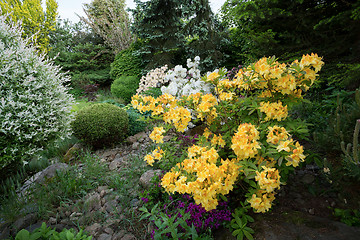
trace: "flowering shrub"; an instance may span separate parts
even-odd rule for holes
[[[142,93],[148,90],[153,87],[159,87],[166,82],[165,79],[165,73],[168,68],[167,65],[163,66],[164,67],[154,69],[149,71],[146,76],[143,76],[140,80],[139,86],[135,93],[139,94]]]
[[[179,98],[184,95],[188,95],[193,94],[200,92],[206,93],[210,93],[211,89],[211,85],[201,80],[201,75],[200,71],[198,67],[200,63],[200,57],[196,56],[193,63],[190,58],[187,61],[187,65],[189,69],[184,68],[180,65],[175,66],[175,68],[168,71],[165,76],[165,82],[170,82],[168,86],[161,86],[161,90],[164,95],[165,93],[170,94]]]
[[[70,123],[74,117],[70,114],[71,107],[73,100],[72,96],[68,94],[65,86],[69,79],[68,77],[60,73],[59,67],[54,66],[52,62],[44,57],[39,55],[35,48],[21,38],[22,30],[19,26],[10,26],[5,23],[6,16],[0,16],[0,169],[15,160],[22,161],[40,151],[49,143],[60,138],[61,140],[70,135]]]
[[[199,141],[187,150],[188,157],[181,162],[176,164],[162,179],[162,186],[170,193],[190,194],[197,204],[201,204],[207,211],[217,208],[219,196],[228,194],[236,184],[240,184],[244,190],[245,203],[250,205],[257,212],[265,212],[269,210],[275,197],[276,191],[285,180],[290,171],[305,159],[303,147],[292,137],[296,135],[300,137],[307,133],[306,125],[300,120],[291,119],[288,115],[288,109],[295,103],[302,100],[302,94],[307,91],[314,82],[323,64],[320,57],[315,54],[302,56],[301,62],[297,60],[289,64],[281,64],[273,58],[263,58],[238,72],[233,80],[224,79],[225,70],[214,72],[203,78],[204,81],[213,85],[215,90],[215,94],[196,93],[177,99],[168,93],[156,98],[134,95],[131,104],[140,111],[152,111],[153,120],[163,120],[166,124],[154,129],[152,140],[161,142],[163,134],[171,128],[183,133],[190,120],[190,111],[207,126]],[[160,158],[159,161],[166,161],[166,158]]]

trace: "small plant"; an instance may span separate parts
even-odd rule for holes
[[[96,148],[113,144],[117,143],[124,139],[127,133],[128,129],[128,115],[125,110],[111,104],[105,103],[100,103],[98,104],[94,104],[83,108],[78,111],[75,121],[72,124],[72,128],[76,137],[93,146]]]
[[[232,230],[233,228],[233,233],[232,233],[236,238],[241,240],[245,237],[249,240],[253,240],[252,234],[255,233],[253,229],[246,225],[250,222],[254,222],[254,219],[250,216],[246,214],[248,210],[249,206],[245,206],[242,202],[242,208],[237,208],[234,213],[232,213],[233,218],[231,221],[230,226]]]
[[[129,103],[131,101],[131,97],[136,93],[136,89],[138,88],[139,84],[139,79],[135,76],[121,76],[114,81],[111,86],[111,92],[115,97],[123,99],[125,103]]]
[[[340,221],[350,226],[360,226],[360,210],[343,209],[335,208],[333,213],[335,217],[341,218],[340,219]]]
[[[47,227],[45,223],[42,223],[42,226],[36,229],[32,232],[31,233],[28,231],[24,229],[20,230],[16,235],[15,240],[38,240],[36,239],[43,240],[91,240],[93,236],[88,236],[82,232],[84,230],[80,230],[77,234],[73,229],[63,229],[61,233],[57,232],[49,227]]]

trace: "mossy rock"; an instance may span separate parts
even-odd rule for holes
[[[120,142],[125,139],[128,131],[128,123],[129,125],[128,115],[126,111],[114,105],[106,103],[100,103],[98,104],[94,104],[83,108],[78,111],[75,121],[72,124],[72,128],[76,137],[91,145],[96,148],[99,148],[112,145]]]

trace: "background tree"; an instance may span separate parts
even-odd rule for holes
[[[153,0],[145,2],[141,2],[140,0],[134,0],[137,5],[136,9],[132,10],[134,18],[133,30],[139,38],[143,40],[144,44],[140,51],[147,69],[149,70],[159,66],[167,64],[169,65],[176,64],[177,57],[183,49],[185,39],[182,31],[182,23],[181,19],[182,15],[181,10],[181,1],[175,0]]]
[[[89,4],[84,4],[83,9],[87,17],[80,17],[80,19],[87,23],[93,30],[96,33],[102,37],[105,41],[108,46],[113,49],[114,54],[116,54],[120,51],[128,48],[135,38],[133,34],[130,31],[130,21],[128,13],[125,10],[125,0],[94,0]]]
[[[302,0],[281,1],[273,0],[227,0],[222,9],[223,19],[228,26],[231,26],[232,38],[236,46],[238,57],[244,61],[252,61],[260,57],[276,55],[283,60],[290,60],[304,53],[315,52],[324,57],[326,64],[322,75],[323,79],[339,71],[339,63],[351,64],[353,70],[354,68],[353,64],[359,64],[360,49],[359,38],[360,31],[358,18],[359,14],[358,10],[360,5],[360,1],[354,0],[330,0],[324,1]],[[353,78],[350,82],[357,81],[357,86],[359,78]]]
[[[1,15],[9,14],[9,18],[8,21],[19,22],[21,21],[23,30],[22,37],[27,38],[33,36],[32,41],[37,46],[40,51],[48,52],[49,48],[49,32],[55,28],[58,11],[57,13],[58,6],[56,0],[46,0],[46,11],[42,7],[42,0],[2,0],[0,3]]]
[[[103,86],[111,85],[110,73],[110,63],[115,59],[111,49],[105,46],[103,39],[92,31],[85,23],[81,22],[74,24],[65,20],[63,21],[59,21],[54,31],[50,31],[50,43],[51,49],[49,53],[49,57],[55,57],[55,63],[61,66],[64,72],[68,71],[71,76],[71,84],[75,92],[81,92],[81,90],[85,85],[94,84],[99,84]]]

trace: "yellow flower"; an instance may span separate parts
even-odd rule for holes
[[[161,134],[165,133],[165,131],[163,127],[154,127],[153,131],[150,135],[149,137],[155,142],[158,143],[163,143],[163,137],[165,137]]]
[[[207,81],[210,82],[214,82],[220,75],[219,76],[218,72],[213,72],[207,76]]]
[[[153,156],[148,154],[148,155],[145,156],[144,159],[147,163],[148,164],[151,166],[153,166],[154,161],[154,157]]]
[[[286,118],[287,118],[288,114],[287,105],[283,106],[281,101],[277,101],[279,102],[272,102],[274,103],[266,102],[260,102],[260,106],[259,109],[260,111],[265,113],[266,114],[265,121],[269,121],[270,120],[275,119],[278,121],[280,121]]]
[[[278,170],[275,168],[268,168],[264,166],[263,167],[263,171],[260,172],[256,171],[256,175],[255,180],[259,183],[260,189],[262,189],[269,193],[270,193],[277,189],[278,188],[280,188],[280,176]]]
[[[277,149],[278,153],[279,152],[283,151],[290,152],[291,149],[290,146],[293,142],[292,140],[286,140],[284,141],[280,141],[280,142],[276,149]]]
[[[289,134],[284,127],[280,127],[276,125],[273,127],[268,127],[269,131],[269,132],[267,136],[267,142],[273,144],[278,144],[280,140],[286,140],[289,136]]]
[[[248,201],[255,210],[255,211],[259,213],[260,212],[264,213],[270,209],[271,207],[272,201],[275,199],[274,194],[269,193],[265,193],[267,194],[264,194],[260,197],[259,197],[255,194],[253,194],[251,199],[249,200]]]
[[[238,158],[240,160],[253,157],[257,154],[258,150],[256,150],[261,148],[257,140],[259,139],[259,133],[256,129],[255,126],[249,123],[244,123],[240,125],[239,126],[237,131],[235,134],[232,139],[232,143],[231,147],[234,151]]]
[[[306,157],[303,153],[304,151],[302,146],[297,142],[296,141],[295,146],[297,148],[292,149],[292,154],[286,158],[287,161],[286,166],[290,166],[291,165],[295,167],[297,167],[299,164],[299,162],[303,162],[304,161]]]

